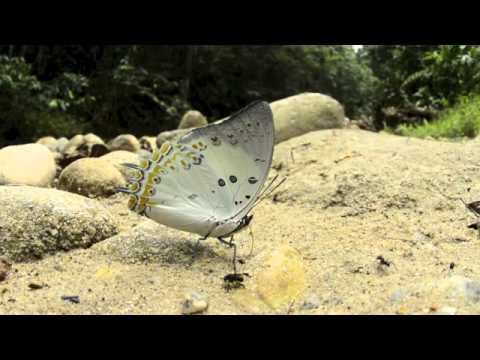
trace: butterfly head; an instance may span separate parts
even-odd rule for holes
[[[253,218],[253,215],[245,215],[245,216],[241,218],[238,222],[238,225],[232,233],[236,233],[241,231],[249,225]]]

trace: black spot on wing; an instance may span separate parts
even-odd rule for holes
[[[236,183],[237,181],[237,180],[236,176],[232,175],[229,177],[230,182],[232,183]]]
[[[259,180],[254,177],[250,177],[249,176],[248,181],[250,184],[254,184],[258,182],[258,181]]]
[[[226,185],[225,181],[224,180],[220,178],[218,181],[219,186],[222,187]]]

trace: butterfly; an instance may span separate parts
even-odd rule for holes
[[[142,159],[138,165],[123,164],[132,170],[132,176],[127,186],[118,190],[130,195],[128,205],[130,209],[159,223],[176,229],[200,235],[204,241],[207,237],[214,237],[234,248],[234,270],[236,250],[232,235],[248,226],[254,216],[249,214],[259,198],[271,166],[274,146],[274,126],[272,110],[267,102],[255,102],[227,118],[201,128],[193,129],[175,142],[166,142],[147,159]],[[231,238],[228,243],[225,238]]]

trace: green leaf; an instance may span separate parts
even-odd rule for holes
[[[52,99],[48,104],[49,107],[52,108],[58,108],[59,104],[57,99]]]

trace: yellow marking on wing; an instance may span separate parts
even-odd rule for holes
[[[138,201],[138,198],[134,195],[132,195],[129,197],[128,204],[129,209],[133,210],[136,206]]]
[[[167,142],[163,143],[160,149],[160,153],[164,154],[168,154],[169,152],[172,148],[171,144]]]
[[[137,192],[139,190],[140,186],[137,182],[132,182],[134,183],[130,183],[129,188],[132,192]]]
[[[156,150],[155,151],[152,156],[152,159],[153,161],[158,163],[161,162],[162,158],[163,158],[163,154],[161,153],[159,152],[161,151]]]
[[[143,160],[140,160],[139,165],[141,168],[145,170],[148,169],[149,165],[149,161],[145,159],[141,159]]]

